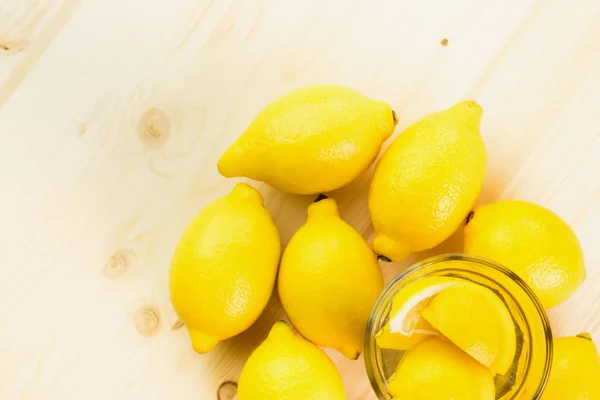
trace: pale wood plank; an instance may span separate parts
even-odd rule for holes
[[[43,53],[68,21],[78,4],[78,0],[55,0],[51,1],[41,0],[1,0],[0,5],[0,109]]]
[[[0,398],[42,398],[213,399],[222,381],[236,381],[245,359],[266,334],[272,322],[283,316],[276,297],[258,323],[242,335],[224,343],[208,355],[193,354],[184,329],[170,330],[176,319],[168,298],[166,279],[171,252],[186,223],[201,207],[230,189],[235,181],[221,178],[214,167],[218,157],[265,104],[290,89],[317,82],[339,82],[391,103],[401,118],[397,132],[420,116],[465,98],[475,98],[486,108],[483,131],[490,156],[488,180],[481,201],[520,197],[549,206],[574,226],[586,250],[588,277],[583,289],[570,301],[550,313],[557,333],[568,334],[587,329],[600,340],[600,310],[596,294],[600,284],[600,255],[595,228],[600,222],[600,160],[599,121],[600,57],[593,50],[599,31],[600,4],[592,0],[578,2],[508,1],[304,1],[193,1],[89,0],[76,5],[66,1],[48,2],[39,23],[28,26],[21,14],[39,15],[40,5],[0,15],[33,39],[53,38],[25,59],[28,48],[0,58],[0,99],[8,99],[0,112],[0,176],[5,190],[0,198],[0,366]],[[286,242],[304,221],[309,198],[289,196],[258,184]],[[334,194],[345,218],[369,239],[373,235],[365,205],[369,174]],[[373,399],[361,361],[347,361],[333,351],[328,351],[342,373],[351,399]],[[382,266],[388,279],[408,264],[434,252],[426,252],[401,263]],[[435,252],[461,249],[458,235]],[[154,121],[153,136],[148,134],[147,121]]]

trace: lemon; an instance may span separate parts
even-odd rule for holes
[[[476,208],[465,229],[465,253],[489,258],[511,269],[531,286],[540,299],[545,308],[551,308],[567,300],[584,280],[586,275],[582,248],[573,230],[559,217],[548,209],[535,204],[523,201],[505,200]]]
[[[409,335],[405,335],[397,332],[391,332],[389,324],[387,324],[380,330],[379,330],[375,336],[375,340],[378,347],[384,349],[407,350],[412,348],[423,341],[431,337],[435,333],[413,333]]]
[[[474,283],[465,281],[460,286],[453,286],[445,289],[431,299],[421,312],[421,316],[426,320],[443,335],[476,360],[489,369],[493,373],[505,374],[511,366],[516,350],[516,338],[515,327],[510,313],[503,301],[489,289]]]
[[[332,362],[322,350],[305,340],[295,335],[288,325],[283,320],[274,324],[267,338],[251,355],[243,367],[238,383],[238,400],[342,400],[346,399],[344,386],[339,373]]]
[[[265,182],[282,191],[298,194],[313,194],[330,191],[346,185],[363,173],[374,162],[382,144],[395,130],[396,117],[388,104],[372,100],[349,88],[335,85],[315,85],[296,90],[281,97],[263,109],[238,140],[229,147],[219,160],[217,169],[226,177],[243,176]]]
[[[454,345],[437,337],[432,337],[418,344],[413,348],[405,353],[391,378],[387,389],[394,399],[401,400],[495,400],[495,391],[493,377],[489,371]]]
[[[263,206],[263,198],[253,187],[239,183],[230,194],[213,202],[201,211],[191,222],[183,234],[175,250],[171,263],[169,289],[172,303],[176,312],[186,325],[194,350],[200,353],[207,353],[220,341],[238,334],[247,329],[258,317],[266,305],[273,289],[280,255],[280,240],[278,231],[269,213]]]
[[[430,115],[413,124],[397,137],[383,155],[376,169],[369,193],[369,209],[377,235],[372,242],[376,253],[385,258],[396,261],[404,259],[410,252],[421,251],[434,247],[450,236],[467,216],[480,192],[484,179],[486,164],[486,155],[483,141],[479,132],[479,128],[482,111],[481,107],[473,101],[464,101],[448,109]]]
[[[278,281],[278,290],[283,307],[296,329],[306,338],[319,346],[334,348],[352,360],[358,357],[363,347],[364,333],[371,308],[383,287],[383,277],[374,253],[362,236],[340,218],[334,199],[323,199],[309,206],[307,223],[294,234],[284,252],[281,263]]]
[[[549,380],[541,398],[543,400],[600,400],[600,359],[595,345],[587,333],[576,337],[559,338],[554,340],[553,353],[553,361]]]
[[[434,327],[421,317],[420,312],[434,295],[449,287],[460,283],[457,279],[448,277],[436,277],[434,278],[422,278],[409,283],[400,289],[393,299],[389,322],[376,334],[376,341],[379,347],[400,350],[406,350],[421,342],[429,337],[438,333]]]

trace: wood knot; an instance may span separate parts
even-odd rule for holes
[[[108,261],[104,266],[102,270],[105,276],[111,278],[118,278],[123,276],[131,267],[135,263],[136,259],[135,255],[132,250],[124,249],[120,249],[113,254]]]
[[[24,40],[2,41],[0,39],[0,55],[12,55],[20,52],[26,48],[28,44],[28,42]]]
[[[155,334],[159,330],[160,326],[160,318],[158,312],[150,306],[143,306],[137,310],[134,316],[134,324],[137,331],[143,336],[149,337]]]
[[[237,390],[238,386],[236,382],[230,381],[226,381],[221,384],[217,391],[217,400],[233,400],[237,399]]]
[[[80,136],[84,135],[87,131],[87,126],[85,124],[81,124],[79,127],[77,132],[79,136]]]
[[[159,146],[165,143],[170,135],[171,129],[171,125],[169,117],[164,111],[155,108],[151,108],[142,115],[139,122],[137,133],[142,143],[150,147],[154,147]]]

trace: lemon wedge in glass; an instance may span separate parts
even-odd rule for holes
[[[376,343],[380,348],[402,350],[407,350],[433,335],[437,335],[438,331],[427,321],[421,317],[420,312],[433,297],[445,289],[461,283],[458,279],[447,277],[436,277],[419,279],[408,284],[399,291],[393,298],[389,322],[376,334]]]
[[[492,290],[483,286],[465,281],[463,284],[446,288],[430,300],[420,312],[421,316],[445,337],[487,368],[493,373],[506,374],[510,368],[516,352],[516,338],[515,327],[511,314],[503,300]]]

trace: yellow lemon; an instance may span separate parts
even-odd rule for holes
[[[396,400],[495,400],[495,391],[493,377],[489,371],[454,345],[437,337],[432,337],[420,343],[405,353],[400,362],[388,385],[388,391]]]
[[[309,206],[307,223],[298,230],[291,239],[284,252],[281,263],[278,281],[278,290],[283,307],[296,329],[306,338],[319,346],[335,348],[347,357],[353,359],[358,357],[363,347],[364,333],[371,308],[383,287],[383,277],[374,253],[362,236],[340,218],[335,201],[331,199],[323,199]]]
[[[387,324],[375,335],[375,340],[378,347],[384,349],[407,350],[412,348],[423,341],[431,337],[434,333],[427,334],[415,333],[408,335],[395,332],[391,332],[389,324]]]
[[[369,193],[369,209],[377,235],[373,242],[374,251],[382,257],[396,261],[404,259],[410,252],[421,251],[434,247],[450,236],[467,216],[480,192],[485,175],[486,155],[483,141],[479,132],[479,128],[482,111],[481,107],[473,101],[464,101],[448,109],[430,115],[413,124],[397,137],[383,155],[376,169]]]
[[[346,400],[344,386],[339,373],[330,359],[322,350],[305,340],[295,335],[288,325],[282,321],[275,323],[267,338],[251,355],[243,367],[238,384],[238,400]]]
[[[297,90],[283,96],[263,109],[238,140],[230,146],[218,161],[218,168],[222,175],[229,177],[243,176],[262,181],[285,192],[300,194],[313,194],[330,191],[345,186],[365,171],[376,158],[382,144],[395,130],[396,117],[388,104],[373,100],[349,88],[335,85],[314,85]]]
[[[600,400],[600,359],[595,345],[587,333],[576,337],[570,337],[555,339],[553,349],[553,361],[549,380],[540,400]]]
[[[405,350],[410,348],[433,335],[439,334],[436,329],[420,315],[421,310],[427,305],[431,298],[446,288],[460,283],[458,279],[447,277],[437,277],[419,279],[409,283],[401,289],[393,298],[389,321],[377,334],[375,338],[379,347],[388,349]]]
[[[421,312],[421,316],[448,339],[487,368],[493,373],[505,374],[510,368],[516,352],[516,338],[515,327],[510,313],[503,301],[489,289],[474,283],[464,282],[460,285],[446,288],[430,300]]]
[[[193,219],[183,234],[175,250],[171,263],[169,289],[172,303],[176,312],[186,325],[194,350],[200,353],[208,352],[220,341],[238,334],[247,329],[255,321],[266,306],[274,286],[280,254],[280,240],[278,231],[268,211],[264,207],[260,193],[247,184],[238,184],[230,194],[211,203]]]
[[[501,264],[512,270],[530,285],[537,294],[545,308],[551,308],[567,300],[584,280],[586,275],[582,248],[573,230],[559,217],[548,209],[535,204],[523,201],[505,200],[476,208],[465,229],[465,253],[485,257]]]

